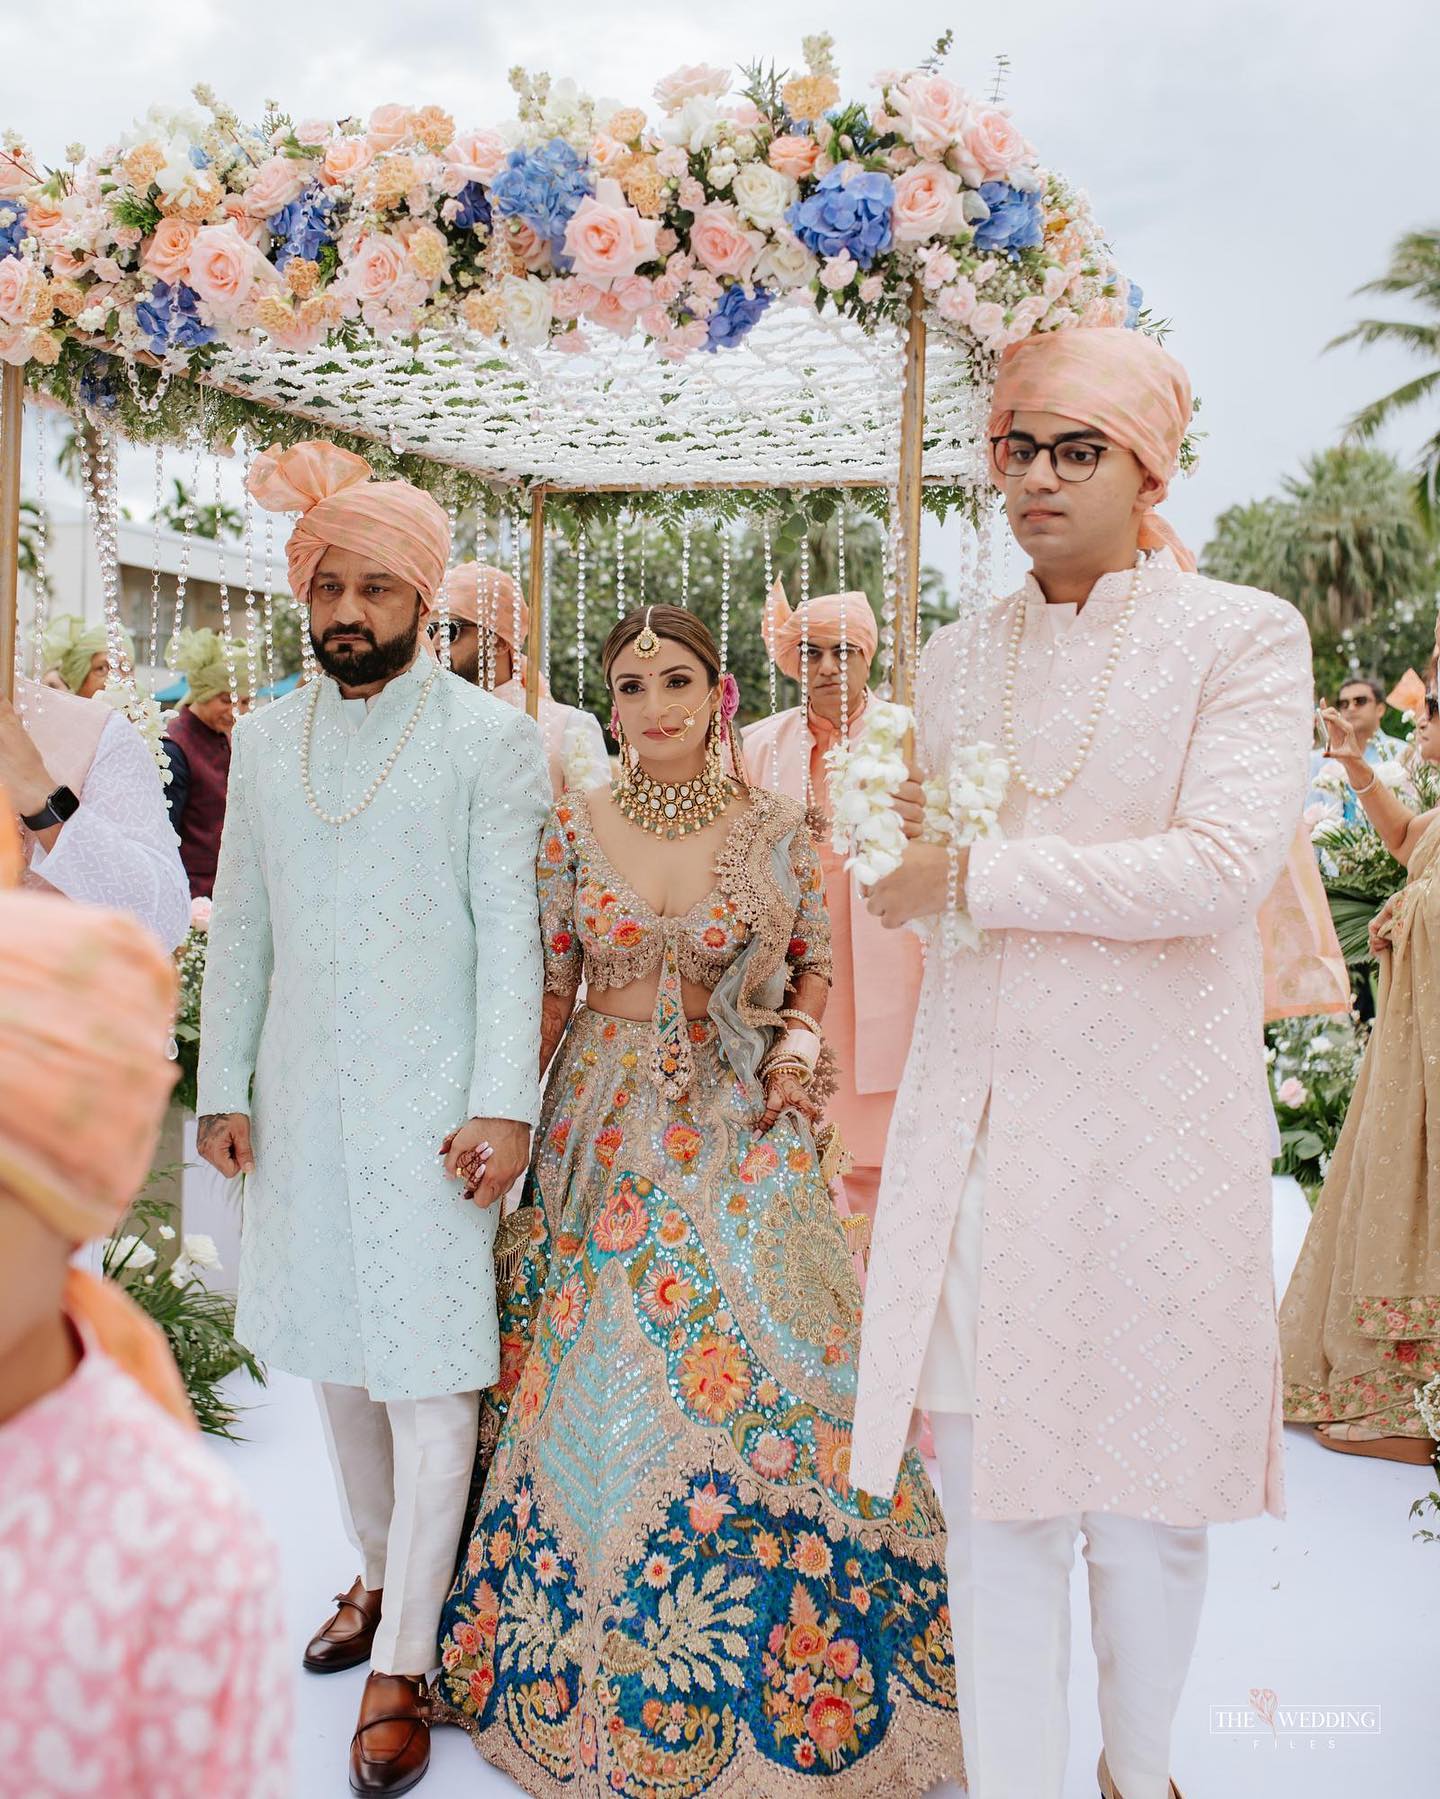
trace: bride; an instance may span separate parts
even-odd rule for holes
[[[940,1510],[916,1456],[907,1455],[895,1493],[882,1500],[855,1490],[848,1479],[860,1294],[813,1139],[829,1078],[821,1030],[831,960],[819,862],[799,804],[748,786],[732,725],[739,694],[705,625],[684,609],[655,605],[618,623],[603,651],[623,769],[611,792],[568,795],[550,813],[538,859],[547,980],[542,1059],[555,1052],[526,1195],[533,1224],[502,1325],[502,1378],[485,1400],[481,1457],[493,1450],[467,1552],[443,1619],[439,1714],[469,1729],[485,1757],[534,1795],[737,1796],[918,1794],[960,1773]]]

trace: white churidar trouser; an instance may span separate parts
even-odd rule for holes
[[[362,1558],[364,1586],[384,1590],[382,1616],[373,1644],[370,1667],[376,1672],[417,1676],[436,1666],[439,1617],[452,1582],[475,1456],[478,1428],[478,1395],[473,1392],[385,1402],[374,1401],[363,1388],[320,1382],[317,1393],[348,1535]]]
[[[991,1521],[972,1518],[972,1418],[938,1411],[931,1418],[948,1534],[947,1568],[957,1676],[957,1699],[972,1799],[1061,1799],[1069,1736],[1067,1702],[1070,1650],[1070,1581],[1077,1535],[1084,1539],[1103,1740],[1111,1778],[1124,1799],[1168,1799],[1171,1731],[1198,1632],[1207,1568],[1207,1530],[1163,1525],[1100,1512],[1076,1513],[1043,1520]]]

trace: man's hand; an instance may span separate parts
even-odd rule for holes
[[[197,1147],[199,1154],[225,1177],[231,1178],[238,1174],[254,1174],[255,1162],[251,1141],[250,1118],[243,1112],[202,1115],[197,1122]]]
[[[528,1166],[530,1138],[530,1127],[515,1121],[474,1118],[445,1138],[439,1152],[445,1159],[445,1174],[464,1183],[466,1197],[484,1209],[503,1196]]]
[[[907,847],[900,868],[876,884],[867,895],[867,908],[888,929],[898,929],[913,919],[943,914],[948,908],[949,859],[946,845],[912,841]],[[959,851],[959,898],[963,900],[969,853],[968,848]]]
[[[40,811],[58,783],[51,777],[37,748],[13,704],[0,696],[0,787],[4,788],[19,814],[32,814]]]

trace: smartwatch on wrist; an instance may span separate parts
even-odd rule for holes
[[[71,818],[79,808],[80,801],[68,786],[60,785],[51,792],[41,810],[32,814],[22,814],[21,818],[24,825],[33,832],[39,832],[64,822]]]

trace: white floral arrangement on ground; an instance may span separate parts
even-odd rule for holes
[[[911,281],[919,276],[936,323],[989,360],[1033,331],[1139,322],[1140,293],[1117,269],[1084,196],[1048,168],[1005,108],[941,74],[949,34],[918,67],[876,74],[874,98],[843,100],[829,36],[804,40],[805,72],[686,66],[656,85],[653,109],[588,96],[571,81],[511,70],[517,116],[489,126],[463,127],[439,105],[381,105],[368,117],[291,118],[272,103],[259,126],[245,124],[204,85],[193,90],[201,110],[158,107],[98,155],[72,143],[61,166],[45,169],[13,133],[0,144],[0,360],[55,365],[67,338],[156,355],[176,370],[206,366],[216,346],[266,342],[289,351],[439,329],[583,352],[589,329],[627,336],[639,329],[669,357],[735,346],[777,299],[834,307],[867,325],[903,319]]]
[[[170,763],[163,746],[165,718],[157,702],[150,696],[141,694],[133,685],[122,681],[112,680],[97,695],[129,721],[144,739],[153,756],[162,785],[168,786],[172,778]]]
[[[910,773],[905,746],[914,727],[914,713],[902,704],[872,700],[862,730],[849,746],[838,744],[826,754],[832,810],[832,844],[863,887],[871,887],[900,867],[907,840],[893,800]],[[987,741],[955,747],[945,777],[930,776],[922,783],[926,800],[920,840],[962,848],[979,841],[1002,836],[998,815],[1009,783],[1009,765]],[[944,918],[942,943],[946,950],[980,948],[984,937],[964,910],[949,910]],[[929,937],[927,921],[917,921],[917,935]]]

